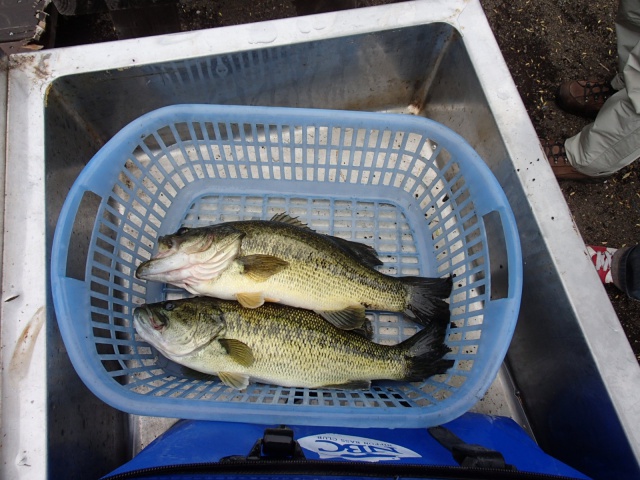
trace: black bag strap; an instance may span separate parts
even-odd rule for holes
[[[284,459],[299,460],[304,460],[305,456],[299,444],[294,438],[294,434],[293,430],[283,425],[276,428],[266,428],[262,438],[256,441],[247,456],[235,455],[230,456],[220,459],[220,463],[231,462],[258,461],[286,460]]]
[[[514,466],[506,463],[503,456],[500,452],[475,444],[468,444],[458,437],[450,430],[441,426],[428,428],[428,431],[432,437],[438,441],[443,446],[452,453],[454,460],[463,467],[476,468],[485,468],[509,470],[517,470]]]

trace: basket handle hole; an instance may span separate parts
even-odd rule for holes
[[[90,191],[85,191],[77,211],[69,241],[66,266],[66,276],[77,280],[84,281],[92,233],[96,217],[102,200],[100,196]]]
[[[484,222],[487,239],[489,259],[491,285],[490,300],[496,300],[509,297],[509,269],[506,242],[501,218],[498,211],[492,211],[482,217]]]

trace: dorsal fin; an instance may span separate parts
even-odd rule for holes
[[[313,231],[308,225],[304,223],[297,217],[293,217],[288,214],[283,212],[284,213],[279,213],[274,215],[271,219],[271,221],[282,223],[298,227],[307,229]]]
[[[342,310],[332,311],[316,311],[316,313],[322,316],[326,320],[338,328],[345,330],[361,329],[365,321],[367,320],[365,314],[365,308],[361,305],[353,305]]]
[[[379,258],[376,250],[371,246],[358,242],[348,240],[333,236],[325,235],[343,250],[354,257],[360,262],[372,268],[382,265],[384,264]]]
[[[382,265],[383,263],[378,257],[376,250],[371,246],[358,242],[348,240],[330,235],[324,234],[324,236],[349,254],[353,256],[359,261],[372,268]],[[288,214],[283,212],[274,215],[271,219],[271,221],[283,223],[301,228],[304,228],[310,231],[316,232],[296,217],[293,217]]]

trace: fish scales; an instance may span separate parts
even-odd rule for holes
[[[243,340],[254,352],[255,364],[246,371],[253,377],[265,379],[276,378],[278,384],[285,384],[294,379],[296,384],[312,387],[343,384],[352,379],[372,380],[377,378],[400,379],[406,375],[406,362],[395,348],[381,346],[359,335],[337,329],[312,312],[299,309],[284,309],[276,305],[266,304],[259,309],[240,309],[231,307],[225,312],[226,336]]]
[[[247,235],[242,240],[241,255],[268,254],[289,262],[289,266],[266,280],[266,285],[238,285],[250,289],[273,286],[290,290],[292,294],[308,296],[308,292],[312,290],[317,298],[314,305],[304,305],[313,310],[323,310],[329,302],[336,310],[353,304],[353,299],[360,299],[366,308],[397,311],[404,309],[407,299],[407,292],[403,285],[394,278],[385,275],[356,261],[353,257],[325,237],[306,229],[278,222],[239,222],[232,225]],[[228,281],[240,282],[241,278],[233,271],[229,271],[227,276],[223,274],[216,283],[222,284]]]

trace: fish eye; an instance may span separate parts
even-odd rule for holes
[[[175,307],[175,304],[172,302],[166,302],[163,306],[164,310],[168,311],[172,311]]]
[[[181,227],[176,233],[176,235],[180,236],[183,235],[189,231],[190,229],[186,227]]]

